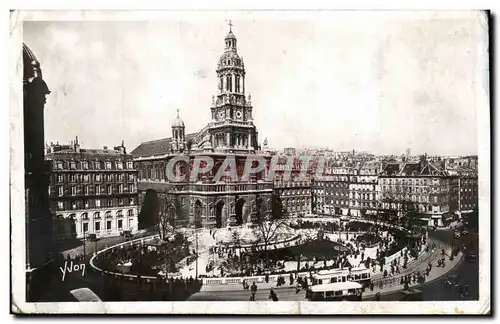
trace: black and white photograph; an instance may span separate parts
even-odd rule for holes
[[[488,11],[283,11],[14,11],[10,13],[9,63],[10,131],[11,312],[18,314],[290,314],[489,314],[491,294],[490,117]]]

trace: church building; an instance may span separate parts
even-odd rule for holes
[[[242,225],[246,223],[255,223],[269,215],[273,183],[265,179],[266,170],[251,175],[247,178],[242,177],[244,166],[248,156],[262,156],[267,162],[272,158],[268,150],[261,150],[258,141],[258,131],[253,122],[253,108],[250,95],[246,96],[245,67],[242,57],[237,52],[237,40],[231,29],[225,38],[225,48],[217,63],[216,71],[218,83],[217,94],[213,96],[210,111],[210,120],[204,128],[196,132],[187,134],[185,124],[178,111],[171,127],[171,137],[142,143],[131,152],[134,160],[134,166],[138,171],[138,186],[140,205],[147,201],[148,206],[152,211],[143,211],[143,216],[148,213],[157,215],[165,214],[168,207],[174,203],[183,210],[177,212],[179,220],[187,226],[213,228]],[[194,178],[190,176],[197,156],[210,156],[214,161],[214,167],[209,171]],[[235,158],[237,178],[223,177],[216,182],[215,176],[226,158]],[[175,179],[169,179],[167,167],[169,161],[180,156],[188,158],[174,164]],[[155,224],[157,219],[141,226],[141,216],[139,227],[146,227]],[[147,223],[142,216],[142,222]]]

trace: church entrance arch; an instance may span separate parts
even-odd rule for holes
[[[202,204],[200,200],[196,200],[194,208],[194,222],[195,228],[201,228],[202,226]]]
[[[246,219],[247,221],[248,215],[248,205],[245,200],[246,199],[241,198],[237,200],[236,205],[235,211],[236,219],[236,224],[239,226],[243,224]]]
[[[223,201],[221,200],[217,202],[215,210],[216,226],[217,228],[221,228],[225,226],[226,218],[226,207]]]

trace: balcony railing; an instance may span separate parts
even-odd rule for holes
[[[193,183],[189,184],[185,183],[168,183],[169,190],[179,192],[237,192],[269,190],[273,189],[273,182],[237,182],[235,183]],[[151,181],[145,181],[145,183],[155,183],[157,182]],[[157,183],[166,183],[158,181]]]

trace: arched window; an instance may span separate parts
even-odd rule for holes
[[[100,217],[100,213],[99,212],[95,212],[93,215],[94,220],[95,219],[99,219]]]
[[[120,211],[117,211],[116,216],[119,217],[123,217],[123,213],[122,210],[118,210]]]
[[[107,218],[111,218],[112,216],[111,211],[107,211],[105,214],[106,219]]]
[[[240,77],[241,76],[237,75],[235,77],[235,89],[236,87],[235,91],[237,92],[240,92]]]
[[[88,220],[88,214],[86,213],[82,213],[81,215],[81,219],[84,220]],[[74,218],[75,214],[71,214],[70,217],[70,218]]]
[[[226,80],[227,83],[226,84],[227,91],[230,91],[231,93],[232,89],[232,79],[231,75],[227,75]]]
[[[131,217],[132,215],[133,217],[133,210],[131,209],[127,211],[127,216]]]

